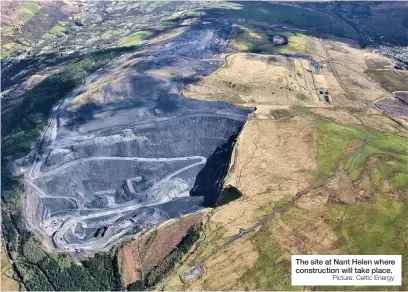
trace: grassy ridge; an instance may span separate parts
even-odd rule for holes
[[[354,181],[360,178],[369,157],[377,157],[380,162],[369,169],[373,184],[378,187],[386,180],[390,180],[395,189],[406,188],[408,184],[405,179],[408,174],[408,140],[402,137],[394,134],[380,132],[373,129],[368,129],[367,146],[356,161],[350,173],[350,178]],[[347,170],[352,160],[357,154],[356,150],[352,151],[346,151],[351,142],[356,141],[362,145],[365,138],[364,130],[354,126],[345,126],[329,121],[319,119],[316,124],[318,136],[318,163],[321,176],[329,176],[340,170]]]
[[[408,238],[408,231],[403,226],[403,222],[408,222],[407,204],[402,203],[404,202],[392,201],[381,197],[377,197],[375,204],[359,205],[350,206],[347,211],[347,219],[341,232],[349,241],[349,251],[359,254],[401,254],[407,243],[402,240]]]
[[[146,31],[140,31],[124,38],[121,43],[121,45],[126,47],[131,46],[136,46],[141,44],[143,40],[144,40],[150,36],[151,34],[150,32]]]
[[[59,25],[55,25],[50,31],[43,36],[43,38],[51,38],[55,36],[59,33],[63,31],[64,29],[64,27]]]
[[[383,133],[373,130],[369,131],[369,141],[367,149],[362,155],[360,159],[356,161],[355,167],[350,174],[350,176],[353,180],[357,180],[360,176],[367,161],[370,156],[378,158],[382,163],[377,164],[370,168],[371,174],[373,180],[374,186],[379,186],[385,180],[393,179],[395,183],[396,188],[402,188],[408,186],[400,182],[401,178],[405,177],[408,173],[408,141],[404,138],[393,134]]]

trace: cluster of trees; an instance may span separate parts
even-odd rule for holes
[[[74,262],[71,256],[45,252],[41,247],[41,243],[36,240],[33,235],[26,233],[21,236],[22,252],[17,256],[16,263],[17,272],[21,275],[25,286],[28,290],[45,291],[53,290],[62,291],[94,291],[121,290],[121,284],[117,266],[117,258],[108,254],[97,254],[92,258],[80,263]]]
[[[120,279],[117,256],[105,253],[97,254],[92,258],[80,263],[74,262],[71,256],[53,253],[49,253],[43,250],[41,244],[34,235],[24,229],[21,220],[21,212],[12,213],[4,208],[2,211],[3,215],[3,231],[5,238],[6,247],[13,262],[14,268],[27,290],[42,291],[58,290],[65,291],[93,291],[122,290],[122,285]]]
[[[12,185],[10,185],[15,188],[6,192],[7,196],[4,196],[2,207],[2,216],[3,232],[7,250],[12,261],[15,270],[20,279],[28,290],[41,291],[59,290],[64,291],[93,291],[122,290],[122,285],[120,279],[117,256],[108,254],[96,254],[95,257],[79,263],[74,262],[71,256],[53,253],[49,253],[43,250],[41,244],[34,235],[23,228],[21,217],[21,206],[14,206],[9,204],[19,197],[20,201],[23,193],[21,179],[12,180]]]
[[[199,239],[202,226],[197,227],[193,227],[189,229],[186,235],[173,251],[169,254],[163,262],[148,273],[144,280],[139,280],[127,286],[128,291],[141,291],[154,286],[158,284],[162,279],[166,277],[169,273],[175,266],[197,241]]]
[[[236,187],[232,186],[228,186],[224,188],[223,188],[218,198],[216,203],[216,207],[218,207],[229,203],[242,197],[242,194]]]
[[[116,255],[104,254],[98,254],[93,258],[80,263],[74,262],[71,256],[45,252],[42,248],[41,243],[29,232],[25,229],[22,219],[22,202],[24,191],[23,177],[12,177],[6,167],[8,160],[18,158],[28,154],[31,146],[38,140],[41,131],[47,122],[47,118],[52,107],[72,90],[80,85],[88,76],[104,66],[114,58],[124,53],[136,49],[132,47],[125,48],[116,48],[92,53],[83,59],[74,61],[63,70],[50,76],[28,91],[23,94],[21,103],[14,108],[12,112],[3,118],[2,129],[2,165],[1,169],[2,229],[6,249],[11,260],[15,271],[27,290],[44,291],[56,290],[69,291],[80,291],[91,290],[95,291],[118,290],[122,289]]]
[[[138,280],[128,285],[127,290],[130,291],[142,291],[146,289],[146,288],[144,284],[144,280]]]
[[[5,163],[2,161],[1,169],[2,173],[1,184],[1,196],[2,202],[1,206],[2,218],[2,232],[4,237],[5,247],[11,256],[15,255],[17,253],[19,245],[19,230],[22,226],[21,214],[22,206],[22,197],[24,190],[23,177],[10,177],[5,167]]]

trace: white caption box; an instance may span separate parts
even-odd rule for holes
[[[292,255],[292,285],[295,286],[386,286],[397,286],[401,285],[401,255]]]

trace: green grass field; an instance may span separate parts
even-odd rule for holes
[[[347,254],[376,255],[401,255],[405,259],[408,255],[408,231],[406,227],[406,222],[408,222],[408,204],[406,200],[403,201],[386,198],[380,194],[377,194],[374,202],[370,204],[354,204],[345,206],[335,205],[331,205],[332,209],[342,208],[343,218],[341,224],[337,221],[333,221],[333,227],[338,233],[338,239],[335,245]],[[318,287],[324,290],[330,291],[337,290],[365,291],[380,290],[398,290],[402,291],[408,289],[408,262],[403,260],[402,267],[403,273],[402,282],[402,286],[396,287],[383,287],[379,286],[373,287],[362,286],[346,287]]]
[[[130,46],[136,46],[141,44],[143,40],[144,40],[150,36],[151,34],[150,32],[146,31],[140,31],[124,38],[121,43],[123,47],[124,45],[125,47]]]
[[[63,27],[59,25],[55,25],[50,31],[42,37],[47,39],[55,37],[56,35],[64,30],[64,27]]]
[[[406,227],[408,220],[408,204],[406,200],[402,201],[397,201],[377,195],[375,203],[371,204],[357,204],[352,206],[348,206],[341,232],[343,239],[340,244],[347,253],[354,254],[402,255],[403,259],[408,256],[408,231]],[[403,261],[403,273],[402,286],[393,288],[397,290],[405,290],[408,286],[408,262]],[[389,289],[391,287],[378,287],[379,290]],[[360,290],[368,287],[361,287]]]
[[[28,21],[40,8],[40,7],[37,3],[33,2],[23,2],[20,10],[17,15],[17,20],[18,20],[24,23]]]
[[[230,46],[235,49],[248,52],[261,51],[270,52],[293,53],[307,53],[308,47],[308,37],[301,33],[267,29],[262,29],[247,25],[236,27],[236,34],[231,38]],[[268,37],[273,35],[285,35],[288,39],[288,45],[277,46],[272,43]]]
[[[397,135],[367,128],[367,147],[355,162],[349,176],[357,186],[363,173],[368,174],[372,188],[370,201],[366,203],[340,204],[330,203],[329,207],[334,209],[326,214],[338,213],[337,209],[341,209],[340,213],[343,213],[341,223],[336,219],[327,219],[333,223],[334,230],[339,234],[335,245],[347,254],[401,254],[403,258],[408,256],[408,231],[406,227],[408,220],[408,203],[406,195],[408,188],[408,139]],[[329,120],[316,119],[316,126],[318,137],[318,164],[322,175],[327,176],[340,170],[348,168],[352,160],[362,148],[361,144],[357,150],[346,153],[347,145],[352,141],[363,142],[365,135],[363,129],[356,126],[343,126]],[[390,287],[321,287],[325,290],[384,290]],[[403,290],[408,287],[408,262],[403,262]],[[395,287],[397,291],[402,287]]]
[[[362,142],[364,139],[364,133],[361,129],[343,126],[334,122],[319,119],[316,122],[316,127],[318,135],[318,139],[317,143],[318,149],[317,159],[321,177],[327,177],[333,174],[337,171],[347,169],[352,159],[356,154],[352,152],[346,154],[346,150],[349,144],[354,141],[358,141]],[[339,167],[342,162],[343,168]]]
[[[397,135],[370,130],[369,133],[369,140],[366,151],[361,156],[355,163],[355,168],[351,171],[350,176],[352,180],[357,180],[360,176],[370,155],[380,158],[380,162],[370,169],[369,170],[375,187],[380,187],[385,180],[389,180],[392,186],[396,189],[402,189],[408,187],[408,183],[405,179],[408,175],[408,140]]]
[[[408,239],[408,230],[403,228],[404,222],[408,222],[407,204],[402,203],[389,200],[379,197],[374,204],[360,205],[353,205],[348,207],[347,212],[347,216],[353,220],[347,220],[344,224],[342,233],[350,243],[350,252],[355,252],[358,254],[401,254],[404,245],[401,239]],[[403,237],[398,235],[397,229],[401,229]]]
[[[403,189],[408,187],[408,140],[400,136],[394,134],[381,132],[373,129],[369,129],[367,147],[355,162],[350,172],[350,178],[354,181],[359,179],[363,171],[370,156],[375,157],[380,161],[368,170],[374,187],[379,188],[385,181],[389,181],[394,189]],[[361,146],[365,138],[364,130],[357,127],[343,126],[334,122],[319,119],[316,123],[316,127],[318,135],[318,163],[320,172],[319,176],[326,177],[331,175],[338,171],[348,169],[353,159],[361,149],[362,145],[357,151],[347,153],[346,149],[351,141],[359,141]]]

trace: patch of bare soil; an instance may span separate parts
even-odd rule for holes
[[[373,191],[372,183],[367,172],[364,172],[361,176],[359,180],[354,183],[357,195],[356,201],[360,203],[368,203],[373,201],[374,189]]]
[[[121,251],[121,265],[122,277],[125,287],[137,280],[139,280],[154,268],[161,263],[180,242],[187,233],[188,229],[191,227],[200,225],[204,218],[204,212],[189,215],[177,220],[172,220],[159,227],[139,236],[124,245]]]
[[[138,239],[131,243],[133,244],[128,244],[123,247],[121,256],[122,262],[121,260],[122,270],[122,278],[125,286],[126,286],[138,280],[142,279],[142,269],[139,250],[138,245]]]
[[[353,152],[357,151],[357,149],[361,147],[361,142],[357,140],[354,140],[348,144],[346,150],[347,153],[355,153]]]

